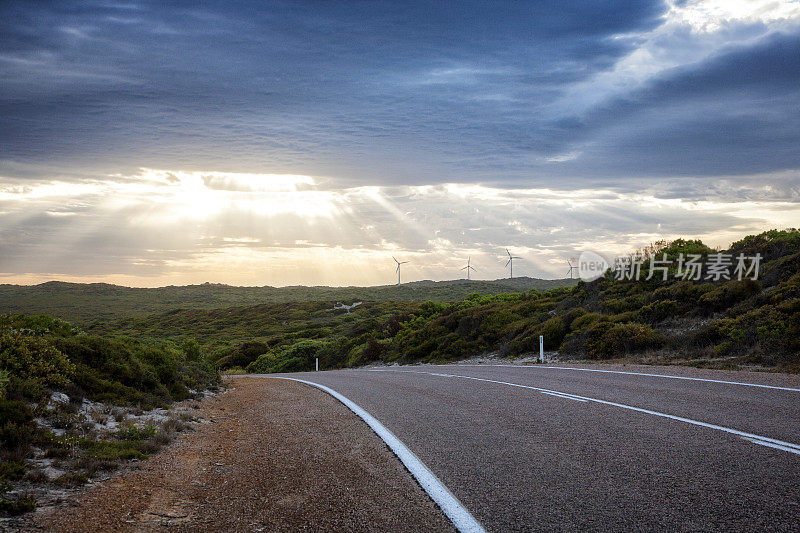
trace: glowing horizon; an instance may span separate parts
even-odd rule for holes
[[[138,174],[85,182],[77,186],[57,181],[0,187],[3,216],[22,227],[31,219],[48,228],[48,239],[34,248],[18,241],[17,267],[21,272],[0,272],[0,282],[29,284],[47,281],[104,282],[130,286],[155,286],[212,283],[255,286],[320,285],[336,286],[392,284],[394,268],[391,254],[411,261],[404,272],[405,281],[458,279],[468,256],[477,270],[472,279],[500,279],[507,276],[503,258],[507,247],[524,258],[515,265],[516,275],[552,279],[562,278],[566,260],[587,249],[611,256],[625,253],[662,239],[699,238],[713,246],[726,246],[736,239],[774,227],[784,228],[800,218],[800,207],[769,186],[757,191],[730,181],[718,185],[726,193],[710,199],[704,191],[674,199],[666,189],[657,195],[611,188],[562,190],[541,188],[505,189],[474,184],[450,183],[430,186],[325,188],[317,184],[326,180],[311,176],[140,169]],[[64,270],[26,272],[25,265],[59,264]],[[742,190],[759,200],[737,201]],[[659,212],[659,222],[645,219],[642,214]],[[76,243],[93,243],[89,255]]]

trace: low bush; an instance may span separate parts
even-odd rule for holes
[[[26,448],[32,442],[37,431],[37,427],[33,422],[34,416],[33,412],[25,402],[16,400],[0,399],[0,450],[7,452],[20,447]]]
[[[659,322],[669,318],[679,317],[681,314],[681,310],[679,304],[674,300],[660,300],[644,306],[639,310],[638,315],[641,319],[651,324]]]
[[[87,475],[82,473],[70,473],[68,474],[64,474],[53,480],[55,484],[65,487],[76,487],[81,486],[88,483],[89,479]]]
[[[119,440],[134,441],[139,441],[149,439],[156,435],[157,430],[155,426],[151,425],[140,427],[134,424],[132,424],[125,427],[118,429],[114,436]]]
[[[325,347],[325,343],[320,341],[312,340],[303,340],[276,352],[271,352],[260,356],[246,368],[249,373],[264,373],[283,372],[306,371],[314,370],[315,366],[315,359]]]
[[[23,380],[34,380],[49,386],[60,386],[68,384],[71,375],[74,370],[74,366],[65,355],[44,338],[27,336],[16,330],[0,330],[0,367],[10,375]]]
[[[701,308],[711,311],[716,311],[727,309],[761,291],[761,283],[755,280],[748,279],[739,281],[735,280],[727,282],[705,293],[699,298],[698,302]]]
[[[0,496],[0,512],[13,516],[33,511],[36,507],[36,499],[31,496],[25,495],[10,499]]]
[[[601,359],[626,355],[644,350],[658,348],[664,343],[664,339],[647,325],[636,323],[615,324],[611,323],[600,323],[591,330],[584,344],[587,357]]]
[[[27,469],[25,465],[18,461],[7,461],[3,462],[0,462],[0,483],[7,481],[15,481],[21,479],[24,475]]]
[[[541,325],[541,334],[543,337],[544,349],[549,350],[555,350],[562,342],[566,334],[566,328],[564,324],[564,320],[560,317],[556,316],[549,319]]]
[[[143,441],[139,440],[124,440],[118,441],[82,439],[79,444],[87,457],[96,459],[116,461],[121,460],[141,460],[147,458],[147,454],[143,453],[141,449]]]

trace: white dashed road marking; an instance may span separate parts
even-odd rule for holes
[[[743,438],[753,443],[800,455],[800,445],[737,430],[723,426],[703,422],[687,418],[628,405],[595,398],[576,395],[548,389],[502,381],[461,375],[447,374],[446,376],[452,378],[459,378],[485,382],[533,390],[549,395],[563,397],[570,399],[597,403],[616,407],[686,423],[732,434]],[[374,372],[396,372],[444,376],[442,374],[420,371],[385,369],[368,369]]]

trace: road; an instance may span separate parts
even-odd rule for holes
[[[595,372],[548,366],[420,366],[286,374],[326,386],[354,401],[392,432],[422,461],[488,531],[572,530],[798,530],[800,522],[800,380],[797,376],[757,373],[730,373],[681,368],[592,367],[615,372]],[[692,379],[672,379],[667,374]]]

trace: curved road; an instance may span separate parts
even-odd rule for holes
[[[548,366],[424,365],[286,375],[328,386],[362,407],[400,438],[489,531],[558,530],[758,530],[796,531],[800,522],[800,377],[787,375],[703,371],[685,368],[599,367],[621,373]],[[668,374],[690,379],[671,379]]]

